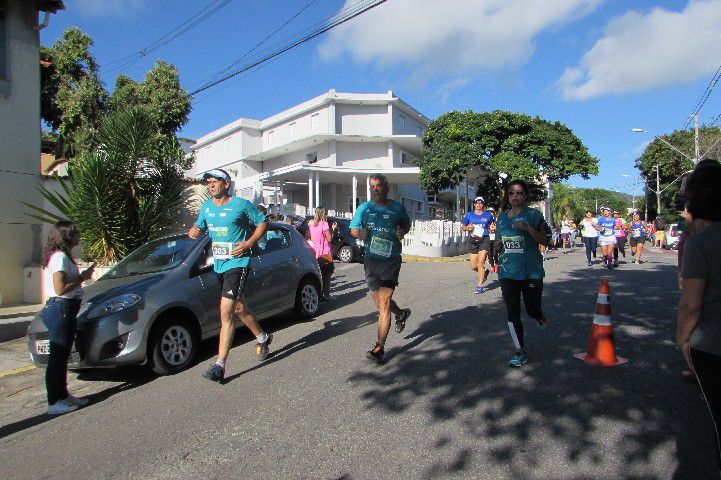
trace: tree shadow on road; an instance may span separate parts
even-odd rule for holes
[[[377,368],[358,370],[348,380],[361,390],[361,397],[367,409],[381,409],[392,414],[402,413],[421,400],[426,406],[430,432],[449,428],[449,432],[428,437],[428,463],[424,478],[475,474],[468,470],[473,463],[488,465],[514,479],[659,478],[696,479],[719,478],[714,464],[712,423],[697,386],[681,379],[680,372],[684,365],[674,341],[676,304],[678,300],[675,266],[654,262],[646,266],[608,272],[599,269],[573,270],[559,274],[559,280],[545,282],[544,309],[552,323],[547,331],[538,331],[531,320],[523,319],[530,362],[522,369],[510,369],[506,363],[513,351],[502,302],[437,313],[407,336],[408,344],[387,351],[388,362]],[[617,353],[629,359],[627,364],[615,367],[595,367],[571,357],[586,348],[600,281],[606,275],[610,280]],[[443,426],[451,419],[453,428]]]

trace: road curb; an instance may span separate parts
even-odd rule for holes
[[[402,260],[406,261],[436,263],[459,263],[469,261],[466,258],[448,257],[430,258],[432,257],[418,257],[402,256]]]
[[[37,367],[33,365],[30,365],[22,367],[10,370],[0,371],[0,378],[2,378],[10,376],[19,374],[36,369]]]

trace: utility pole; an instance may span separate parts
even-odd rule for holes
[[[695,142],[695,153],[694,164],[698,163],[700,157],[699,138],[699,130],[698,117],[698,113],[696,113],[692,116],[694,116],[695,124],[695,136],[694,134]]]
[[[656,181],[657,185],[656,193],[657,197],[657,216],[661,214],[661,199],[660,178],[660,165],[658,164],[654,167],[657,173],[657,177]]]

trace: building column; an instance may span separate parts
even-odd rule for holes
[[[355,214],[356,210],[356,204],[357,192],[358,182],[357,175],[353,173],[352,182],[352,213]]]
[[[370,175],[367,175],[366,178],[366,200],[369,201],[371,200],[370,185]]]
[[[320,196],[320,172],[315,173],[315,206],[316,208],[320,206],[321,201]]]
[[[459,221],[460,219],[460,187],[458,184],[456,187],[456,192],[455,213],[455,221]]]
[[[278,210],[278,181],[277,179],[274,183],[274,209],[273,207],[274,212],[277,212]]]
[[[469,192],[468,179],[466,176],[465,183],[465,195],[464,212],[468,212],[469,210]]]
[[[309,172],[308,187],[308,212],[309,214],[313,207],[313,171]]]

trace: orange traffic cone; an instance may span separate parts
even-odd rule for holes
[[[611,322],[611,309],[608,279],[604,278],[600,287],[587,352],[583,353],[575,354],[574,357],[596,365],[609,366],[619,365],[627,362],[627,360],[616,356],[613,338],[613,328]]]

